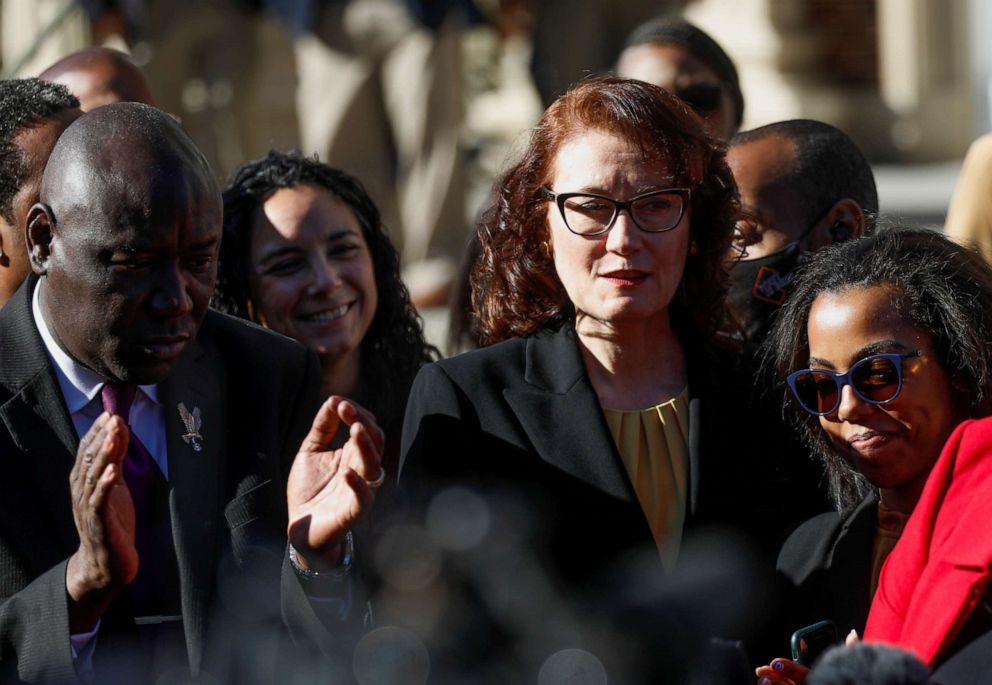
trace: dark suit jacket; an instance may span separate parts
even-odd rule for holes
[[[603,605],[617,607],[629,600],[618,595],[645,593],[645,585],[626,581],[598,582],[610,576],[622,562],[639,555],[641,578],[656,580],[664,575],[647,522],[618,453],[586,370],[572,328],[511,341],[423,367],[416,380],[409,399],[401,451],[401,488],[426,497],[448,484],[461,483],[484,495],[494,508],[493,517],[505,521],[517,517],[512,527],[522,559],[536,560],[570,607],[588,602],[591,594]],[[695,355],[689,358],[689,407],[687,537],[707,523],[737,528],[747,534],[775,536],[794,522],[794,514],[774,508],[775,498],[763,498],[755,489],[763,480],[760,452],[748,449],[758,436],[748,435],[737,392],[731,385],[716,386],[707,372],[717,367]]]
[[[230,614],[232,591],[246,613],[279,614],[279,606],[267,606],[260,595],[278,596],[279,574],[285,553],[285,480],[288,468],[315,412],[319,380],[316,358],[292,341],[226,316],[209,311],[196,339],[159,387],[167,437],[172,528],[180,575],[182,611],[190,666],[195,673],[220,646],[221,616]],[[69,476],[78,442],[53,369],[30,313],[33,276],[0,313],[0,630],[0,678],[17,676],[24,681],[68,681],[76,678],[70,652],[64,561],[79,547],[70,505]],[[179,401],[202,412],[202,452],[196,452],[180,438],[186,432],[177,408]],[[96,649],[96,664],[111,651],[115,635],[128,628],[113,605],[102,622]],[[300,590],[294,605],[306,615],[306,599]],[[236,618],[244,628],[245,615]],[[261,622],[250,629],[263,631]]]
[[[844,517],[832,512],[821,514],[805,522],[788,538],[779,555],[778,570],[789,589],[783,593],[784,612],[777,622],[778,636],[774,647],[779,651],[772,656],[788,656],[789,636],[795,630],[822,620],[832,620],[836,626],[841,640],[853,629],[863,634],[871,602],[870,583],[872,549],[877,523],[878,498],[873,492]]]

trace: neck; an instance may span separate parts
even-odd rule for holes
[[[356,350],[335,360],[321,357],[322,380],[321,387],[321,397],[326,398],[332,395],[339,395],[353,399],[358,387],[360,367],[360,350]]]
[[[666,313],[652,319],[621,323],[597,321],[580,314],[576,319],[576,327],[580,348],[592,384],[603,406],[613,409],[634,410],[653,406],[677,396],[686,386],[685,360],[682,345],[672,330]]]
[[[920,498],[925,481],[925,479],[919,483],[914,483],[898,488],[884,488],[879,490],[879,495],[880,501],[890,510],[908,515],[912,514],[915,507]]]

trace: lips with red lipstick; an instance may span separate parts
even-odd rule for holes
[[[599,277],[605,279],[616,286],[625,287],[634,287],[644,282],[650,275],[648,272],[635,269],[617,269],[609,271],[599,273]]]

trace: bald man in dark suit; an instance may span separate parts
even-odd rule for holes
[[[287,339],[206,309],[216,276],[221,210],[219,191],[203,157],[173,119],[152,107],[130,103],[105,107],[83,116],[61,136],[45,172],[40,201],[26,218],[32,275],[0,315],[0,678],[33,682],[67,682],[89,677],[105,682],[128,682],[169,672],[239,681],[272,678],[286,636],[331,653],[337,628],[348,629],[350,531],[371,501],[380,467],[381,433],[368,415],[348,401],[333,397],[317,410],[318,373],[316,357]],[[351,424],[336,450],[327,448],[342,424]]]

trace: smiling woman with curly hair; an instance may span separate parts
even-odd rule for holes
[[[424,340],[422,326],[399,274],[399,258],[380,220],[379,212],[357,178],[295,152],[274,152],[241,168],[224,194],[224,228],[217,287],[212,304],[216,308],[247,319],[295,339],[317,352],[322,364],[322,395],[338,394],[354,398],[372,411],[387,434],[385,468],[395,474],[399,432],[409,388],[418,369],[438,355]]]

